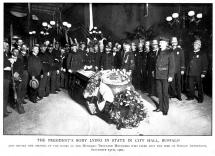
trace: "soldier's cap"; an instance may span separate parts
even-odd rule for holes
[[[166,36],[161,36],[159,40],[160,41],[164,41],[169,42],[169,38],[165,37]]]
[[[34,47],[39,47],[39,44],[34,44]]]
[[[194,44],[198,44],[201,45],[201,40],[200,39],[196,39],[194,42]]]
[[[171,39],[171,43],[178,43],[177,37],[172,37]]]
[[[158,41],[159,40],[155,39],[153,40],[152,40],[151,44],[154,45],[158,45]],[[149,43],[150,45],[150,42]]]

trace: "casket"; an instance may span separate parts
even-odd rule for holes
[[[83,96],[84,89],[85,89],[87,85],[90,78],[94,73],[93,71],[88,71],[80,70],[76,72],[75,72],[70,75],[70,83],[68,88],[69,93],[72,98],[72,99],[81,104],[84,105],[86,101]]]

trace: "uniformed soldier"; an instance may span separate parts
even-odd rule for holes
[[[18,113],[22,114],[25,113],[23,105],[23,101],[25,96],[25,94],[23,94],[22,87],[27,85],[27,80],[23,74],[24,68],[24,62],[22,58],[21,57],[17,57],[20,55],[19,50],[15,48],[15,49],[12,50],[12,58],[16,60],[15,61],[13,65],[13,78],[15,81],[17,97],[16,105],[18,112]]]
[[[28,103],[24,100],[24,99],[27,93],[27,88],[29,80],[28,67],[28,57],[27,46],[23,44],[20,50],[20,52],[18,56],[19,60],[20,58],[21,64],[22,66],[23,64],[23,71],[21,75],[21,78],[22,80],[20,88],[21,92],[21,102],[24,104]]]
[[[81,69],[83,66],[83,60],[82,55],[77,48],[77,45],[75,44],[72,45],[71,53],[68,54],[67,63],[67,68],[69,73],[71,73],[76,72],[76,71]]]
[[[7,107],[9,102],[9,87],[11,80],[11,64],[15,63],[14,62],[11,58],[10,60],[9,53],[9,46],[8,42],[4,41],[3,45],[4,57],[4,73],[3,88],[4,86],[3,91],[4,91],[3,94],[3,116],[6,117],[12,112],[8,111]]]
[[[195,96],[195,84],[197,84],[198,92],[198,103],[202,103],[203,101],[203,90],[202,79],[206,77],[205,76],[207,72],[208,67],[208,63],[206,55],[201,49],[201,41],[202,40],[198,39],[196,40],[195,40],[193,45],[194,49],[192,53],[190,54],[187,69],[187,73],[188,77],[189,85],[188,97],[187,100],[193,100]]]
[[[113,47],[113,54],[112,52],[113,56],[114,64],[113,62],[114,69],[120,69],[121,67],[121,55],[117,47]]]
[[[147,90],[147,84],[148,86],[147,81],[148,76],[147,69],[147,61],[148,57],[147,59],[148,54],[147,49],[145,52],[143,48],[144,46],[144,42],[139,42],[138,45],[138,54],[141,56],[139,57],[138,58],[139,61],[137,62],[142,62],[141,65],[141,77],[142,75],[140,82],[141,82],[140,86],[141,84],[141,90],[144,92],[148,91]]]
[[[55,58],[52,52],[53,52],[53,45],[51,44],[49,44],[48,47],[46,55],[47,55],[49,61],[50,67],[50,81],[48,81],[47,85],[49,85],[50,89],[50,93],[53,94],[57,94],[56,89],[56,82],[57,68],[55,60]]]
[[[42,98],[47,96],[48,95],[50,91],[46,89],[50,89],[51,88],[47,88],[47,84],[50,76],[50,68],[49,59],[47,55],[46,56],[46,51],[47,47],[46,46],[42,44],[40,47],[40,51],[38,55],[38,56],[40,59],[42,63],[42,66],[43,74],[41,78],[38,91],[38,95],[41,100]]]
[[[84,57],[84,70],[89,70],[94,71],[95,69],[95,61],[96,63],[94,52],[94,48],[92,44],[91,44],[87,47],[86,52],[86,54],[85,52],[83,59]]]
[[[121,69],[124,69],[122,70],[126,72],[130,75],[131,75],[133,70],[134,70],[135,66],[134,57],[134,55],[131,51],[131,46],[129,42],[124,42],[123,47],[124,52],[122,60],[122,64]]]
[[[135,67],[133,72],[132,75],[132,81],[134,82],[132,82],[135,88],[135,89],[140,90],[142,88],[142,84],[141,82],[143,78],[142,68],[143,66],[142,67],[143,60],[143,56],[142,54],[144,53],[139,52],[138,48],[137,50],[137,44],[139,44],[135,41],[132,41],[131,45],[131,49],[134,56]]]
[[[152,39],[151,45],[152,49],[149,48],[149,46],[145,45],[145,52],[146,50],[148,54],[147,61],[147,65],[148,81],[148,89],[149,95],[156,96],[156,90],[155,73],[156,57],[157,57],[159,49],[158,41],[159,40],[155,39],[153,41]]]
[[[81,56],[84,56],[80,53],[76,44],[72,44],[71,48],[71,52],[68,54],[67,61],[67,68],[69,75],[69,87],[73,86],[74,80],[73,73],[79,70],[83,67],[83,57]]]
[[[105,52],[102,56],[101,61],[101,70],[110,70],[114,68],[114,59],[113,55],[111,51],[111,47],[108,45],[106,45],[105,48]]]
[[[38,79],[36,80],[40,81],[42,73],[42,64],[40,58],[38,56],[39,51],[39,47],[35,45],[34,45],[32,50],[32,54],[29,56],[28,61],[28,70],[30,78],[31,79]],[[38,88],[34,89],[35,88],[30,87],[29,92],[29,100],[33,102],[33,103],[37,103],[38,92]]]
[[[53,54],[55,67],[56,73],[56,86],[55,84],[56,88],[56,91],[60,91],[60,73],[61,63],[60,58],[61,60],[60,44],[59,42],[56,42],[55,47],[53,50],[52,54]]]
[[[159,43],[160,49],[157,56],[155,69],[155,73],[156,85],[159,101],[159,106],[153,111],[158,112],[160,111],[164,114],[162,115],[166,115],[168,114],[169,106],[168,86],[168,82],[172,82],[174,75],[175,66],[174,59],[174,54],[168,49],[167,48],[169,40],[169,39],[165,37],[161,37]]]
[[[175,97],[179,100],[181,101],[182,100],[181,97],[181,86],[182,88],[181,81],[181,75],[184,75],[185,71],[185,62],[184,53],[181,47],[178,46],[178,41],[176,37],[172,37],[171,41],[172,47],[172,52],[174,53],[175,63],[175,72],[173,81],[170,83],[170,87],[169,94],[170,96]]]

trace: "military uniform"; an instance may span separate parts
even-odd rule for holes
[[[188,98],[193,99],[194,99],[195,93],[195,83],[197,84],[198,92],[198,101],[201,102],[203,101],[203,90],[201,74],[204,75],[206,75],[208,67],[208,63],[207,58],[205,53],[201,51],[197,52],[194,52],[190,54],[188,63],[187,67],[187,71],[189,87],[188,94]]]
[[[106,70],[110,69],[108,70],[110,70],[114,68],[114,58],[112,53],[105,53],[102,55],[101,62],[101,69]]]
[[[27,88],[29,79],[28,70],[27,72],[28,68],[28,60],[27,56],[22,54],[21,52],[18,56],[17,60],[18,61],[14,63],[14,73],[17,70],[20,75],[20,77],[22,81],[19,83],[17,92],[18,98],[19,100],[17,101],[21,103],[25,103],[24,100],[24,99],[27,93]]]
[[[89,70],[95,70],[95,66],[96,62],[94,53],[90,52],[86,52],[83,57],[84,59],[84,66],[89,66],[87,67],[92,66],[92,69]]]
[[[168,78],[171,77],[173,78],[174,76],[175,65],[174,60],[174,55],[170,50],[166,49],[167,50],[159,51],[156,61],[155,72],[156,85],[159,101],[159,109],[164,113],[162,114],[167,115],[169,109],[169,105],[168,88]]]
[[[48,87],[47,89],[47,85],[50,75],[48,75],[48,73],[51,74],[49,73],[50,71],[50,67],[49,60],[46,54],[47,53],[42,53],[41,51],[38,55],[39,59],[40,58],[42,65],[43,76],[40,81],[38,92],[40,98],[42,98],[49,95],[50,90],[49,90],[50,88]]]
[[[122,64],[121,68],[124,69],[126,69],[126,71],[133,71],[135,67],[134,54],[131,52],[128,52],[124,53],[122,60]]]
[[[65,88],[68,87],[68,75],[67,66],[67,62],[66,61],[68,57],[68,53],[66,52],[62,54],[61,57],[62,70],[60,74],[61,76],[60,80],[60,84],[61,88]]]
[[[9,100],[9,87],[11,80],[11,70],[4,70],[4,74],[3,87],[4,87],[3,90],[3,111],[5,116],[7,116],[7,107]],[[11,67],[11,64],[9,60],[8,61],[9,57],[5,51],[4,53],[4,68],[7,68]]]
[[[180,101],[181,97],[181,86],[182,88],[181,81],[181,71],[185,71],[185,62],[184,53],[182,49],[178,47],[176,49],[172,49],[173,55],[174,53],[175,63],[175,72],[173,81],[170,84],[169,95],[173,97],[177,97]]]
[[[68,72],[70,69],[72,72],[76,72],[76,71],[81,69],[83,66],[83,57],[82,53],[78,50],[77,52],[72,52],[68,54],[67,63],[67,68]],[[68,78],[68,83],[69,87],[73,86],[74,80],[74,75],[73,77],[72,73],[69,73]]]
[[[158,52],[158,50],[153,51],[152,49],[147,55],[147,67],[146,67],[148,79],[147,77],[148,88],[147,86],[149,94],[154,96],[157,95],[156,92],[156,87],[155,76],[154,77],[153,73],[155,74],[155,70],[156,60]]]
[[[60,91],[60,73],[61,63],[60,58],[61,60],[61,54],[60,50],[56,49],[53,49],[52,53],[54,58],[55,70],[59,72],[57,73],[56,71],[56,83],[55,87],[56,85],[56,90],[59,91]]]
[[[50,93],[55,94],[56,94],[56,69],[57,71],[56,66],[54,60],[55,59],[53,54],[48,51],[48,50],[47,48],[46,55],[48,58],[50,66],[50,76],[47,81],[47,90],[50,90]]]

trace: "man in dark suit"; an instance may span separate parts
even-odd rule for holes
[[[37,56],[39,52],[39,47],[36,45],[35,44],[32,50],[32,54],[29,56],[28,63],[28,70],[30,78],[31,79],[38,79],[36,80],[40,81],[42,73],[42,64],[40,58]],[[38,88],[34,89],[35,88],[30,87],[29,92],[29,97],[30,101],[34,102],[32,103],[37,103],[38,92]]]
[[[175,67],[174,58],[174,54],[167,48],[169,40],[169,39],[165,37],[161,37],[159,43],[160,49],[157,56],[155,69],[155,73],[156,85],[159,101],[159,105],[156,110],[153,111],[157,112],[162,111],[163,115],[167,115],[168,114],[169,106],[168,86],[168,83],[173,81]]]
[[[198,39],[196,40],[195,40],[193,45],[194,49],[192,53],[190,53],[189,59],[187,67],[187,72],[189,84],[188,100],[193,100],[195,95],[195,84],[197,84],[198,92],[198,99],[197,97],[198,103],[202,103],[203,101],[203,90],[202,79],[205,78],[206,72],[207,74],[208,65],[208,61],[206,55],[201,49],[201,41],[202,40]]]
[[[184,75],[185,71],[185,62],[184,53],[181,47],[179,46],[178,45],[178,41],[176,37],[172,37],[171,41],[172,47],[172,49],[171,49],[174,55],[175,61],[175,72],[173,81],[170,83],[169,94],[170,96],[175,97],[179,100],[181,101],[182,100],[181,97],[181,86],[182,88],[181,79],[181,75]]]

